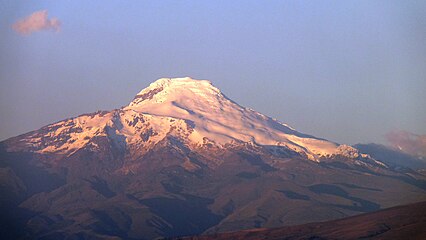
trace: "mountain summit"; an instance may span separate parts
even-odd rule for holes
[[[146,88],[139,92],[130,104],[118,110],[106,113],[84,115],[48,126],[46,127],[56,130],[46,135],[31,135],[24,139],[27,145],[39,152],[63,152],[71,153],[89,144],[94,137],[106,135],[111,136],[116,135],[115,141],[120,141],[117,145],[136,145],[138,149],[143,144],[145,149],[152,147],[167,136],[174,136],[181,139],[193,149],[207,144],[221,148],[228,144],[250,143],[255,145],[272,147],[276,145],[280,149],[298,154],[311,160],[318,161],[322,157],[329,157],[337,154],[354,155],[358,157],[357,150],[345,145],[340,146],[335,143],[298,132],[289,126],[255,111],[241,106],[226,97],[221,91],[206,80],[198,80],[187,78],[162,78],[152,83]],[[67,139],[66,142],[58,143],[58,139]],[[56,144],[44,144],[47,142],[53,142]]]
[[[140,91],[128,105],[118,109],[85,114],[51,124],[34,131],[0,142],[0,210],[2,214],[0,218],[0,238],[59,239],[106,239],[111,238],[132,239],[149,239],[265,227],[274,227],[334,219],[402,204],[426,200],[426,176],[412,170],[392,168],[350,146],[342,145],[301,133],[283,123],[233,102],[208,81],[188,78],[161,78]]]
[[[210,81],[204,80],[196,80],[189,78],[164,78],[156,81],[147,88],[140,92],[125,110],[133,110],[140,113],[172,118],[181,119],[191,122],[194,126],[193,130],[188,137],[192,142],[200,144],[207,141],[220,145],[232,142],[250,142],[261,145],[282,146],[290,149],[302,154],[306,154],[310,159],[315,160],[322,155],[338,153],[338,145],[328,141],[318,139],[298,132],[288,126],[255,111],[242,107],[228,98],[217,88],[212,85]]]

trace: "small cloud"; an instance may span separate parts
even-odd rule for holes
[[[56,18],[54,18],[48,19],[48,11],[46,10],[42,10],[33,13],[27,17],[25,18],[20,20],[13,24],[12,28],[18,33],[24,35],[28,35],[34,32],[46,30],[49,30],[57,32],[59,31],[61,26],[61,22]]]
[[[393,131],[386,134],[385,136],[387,140],[391,145],[392,147],[404,152],[413,156],[422,158],[426,158],[426,135],[419,135],[415,134],[405,131]]]

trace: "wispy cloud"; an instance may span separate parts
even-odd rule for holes
[[[28,35],[34,32],[40,31],[47,30],[58,32],[59,31],[61,26],[61,22],[56,18],[52,18],[48,19],[48,11],[46,10],[42,10],[33,13],[27,17],[18,21],[12,25],[13,29],[20,34],[24,35]]]
[[[385,136],[387,140],[391,145],[393,147],[400,150],[401,151],[414,156],[419,157],[426,158],[426,135],[419,135],[415,134],[405,131],[392,131],[385,135]]]

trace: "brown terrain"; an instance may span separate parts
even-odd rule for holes
[[[426,202],[422,202],[408,205],[395,207],[371,213],[362,214],[352,217],[330,221],[291,226],[269,229],[260,228],[241,231],[215,234],[211,235],[175,238],[175,240],[207,240],[213,239],[222,240],[256,240],[264,239],[273,240],[284,240],[313,239],[317,240],[326,239],[388,239],[396,240],[401,239],[423,240],[426,239]]]

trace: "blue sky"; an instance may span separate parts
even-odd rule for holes
[[[341,143],[384,142],[384,134],[396,130],[404,130],[418,134],[426,134],[426,2],[422,1],[57,1],[0,1],[0,22],[0,140],[39,128],[47,124],[84,113],[117,108],[129,103],[136,93],[158,78],[190,76],[197,79],[209,79],[229,97],[239,103],[287,123],[300,131]],[[61,22],[60,31],[38,31],[28,35],[22,35],[12,29],[13,24],[37,11],[48,10],[48,18],[56,18]]]

